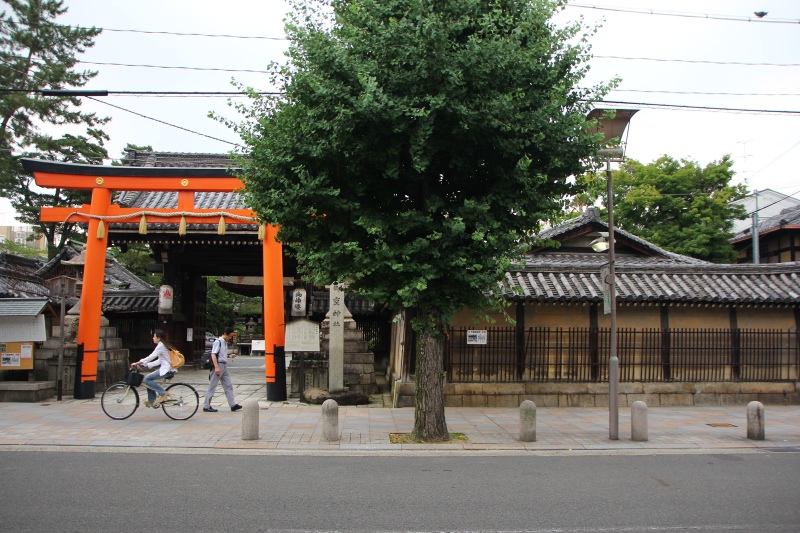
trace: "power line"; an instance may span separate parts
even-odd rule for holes
[[[628,89],[622,89],[614,88],[613,92],[653,93],[666,94],[704,95],[723,96],[800,96],[800,93],[749,93],[727,92],[715,92],[693,91],[658,90]]]
[[[755,109],[749,108],[720,107],[712,106],[686,105],[662,103],[603,100],[596,103],[631,106],[659,109],[667,109],[701,111],[708,111],[761,114],[792,115],[800,115],[800,110]],[[137,96],[243,96],[247,93],[235,92],[172,91],[107,91],[109,96],[118,95]],[[33,93],[42,93],[42,90],[7,89],[0,88],[0,93],[16,92]],[[259,95],[281,95],[283,92],[258,92]],[[133,112],[126,109],[120,108],[125,111]]]
[[[285,41],[289,40],[285,37],[250,36],[226,34],[213,34],[181,32],[155,31],[127,29],[99,28],[103,31],[114,32],[124,32],[148,34],[159,34],[175,36],[205,37],[218,38],[252,39],[262,40]]]
[[[568,7],[627,13],[688,18],[742,22],[774,24],[800,24],[800,20],[796,19],[748,17],[735,15],[723,15],[668,11],[659,11],[648,9],[627,8],[611,6],[601,6],[573,3],[569,3]]]
[[[226,97],[237,96],[246,97],[251,93],[232,91],[118,91],[108,90],[106,91],[95,91],[98,96],[140,96],[145,97],[149,96],[170,97],[174,97],[178,96],[183,97]],[[44,96],[65,97],[69,97],[70,90],[30,89],[14,89],[0,88],[0,94],[7,93],[39,93]],[[284,92],[269,91],[253,91],[253,94],[262,95],[280,95]],[[92,94],[78,94],[77,96],[95,96]],[[83,89],[77,92],[85,92]]]
[[[704,106],[681,105],[673,104],[661,104],[641,102],[613,101],[604,100],[601,103],[608,104],[645,107],[650,108],[657,108],[683,110],[729,112],[763,114],[792,115],[800,115],[800,111],[796,110],[773,110],[759,109],[737,108],[726,107]]]
[[[261,40],[287,41],[287,37],[250,36],[227,34],[214,34],[187,32],[161,31],[147,30],[105,28],[92,26],[61,24],[40,21],[39,26],[49,26],[54,28],[94,30],[100,30],[103,32],[119,32],[148,34],[178,36],[199,37],[222,38]],[[31,26],[20,21],[14,21],[20,25]],[[0,23],[4,22],[0,19]]]
[[[588,55],[592,59],[606,59],[632,61],[644,61],[670,63],[705,64],[732,66],[782,67],[800,67],[800,63],[782,63],[748,62],[694,59],[637,57],[610,55]],[[78,60],[77,63],[106,66],[116,66],[140,68],[180,69],[184,70],[207,71],[262,73],[269,73],[269,71],[253,69],[238,69],[207,67],[196,67],[126,63],[114,62],[98,62]],[[13,59],[28,60],[25,58],[0,52],[0,56],[4,56]]]
[[[780,199],[775,201],[770,204],[764,206],[745,214],[745,216],[753,215],[752,214],[772,206],[784,200],[786,198],[782,198]],[[800,189],[790,195],[786,195],[789,197],[794,197],[794,195],[800,193]],[[756,191],[756,195],[757,193],[759,191]]]
[[[775,162],[787,154],[799,145],[800,145],[800,141],[799,141],[793,145],[785,151],[778,156],[772,160],[759,170],[753,174],[749,176],[751,178],[756,175],[763,171]]]
[[[142,114],[98,99],[93,97],[86,97],[89,99],[99,103],[133,114],[146,119],[150,120],[200,136],[242,148],[242,146],[236,143],[218,138],[192,130],[154,118]]]
[[[684,59],[664,58],[632,57],[609,55],[591,55],[591,58],[602,59],[633,60],[642,61],[665,62],[723,65],[744,66],[796,67],[800,66],[800,63],[775,63],[753,62],[720,61],[714,60],[694,60]]]
[[[94,65],[116,66],[129,67],[153,68],[166,69],[175,69],[199,71],[241,72],[254,73],[269,73],[269,71],[262,70],[244,69],[215,68],[209,67],[196,67],[174,66],[139,64],[133,64],[110,62],[102,62],[78,61],[78,63]]]

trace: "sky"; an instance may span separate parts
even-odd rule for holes
[[[619,77],[622,83],[606,99],[613,102],[598,107],[639,108],[627,131],[626,156],[648,164],[662,155],[695,161],[704,166],[729,154],[734,161],[735,183],[746,183],[750,190],[770,189],[800,198],[800,175],[796,163],[800,158],[800,0],[571,0],[567,8],[555,18],[558,24],[583,18],[585,25],[603,24],[591,38],[591,71],[582,85],[591,85]],[[284,0],[191,0],[138,0],[134,3],[117,0],[64,0],[68,11],[58,23],[105,28],[93,47],[80,55],[80,67],[100,72],[85,88],[116,91],[235,91],[231,79],[258,90],[272,90],[265,70],[270,61],[283,61],[288,42],[284,38],[283,19],[290,6]],[[210,110],[237,121],[241,119],[225,97],[167,97],[112,95],[94,100],[84,99],[82,108],[113,119],[102,129],[111,136],[106,145],[111,158],[120,158],[126,144],[150,145],[158,152],[226,153],[239,141],[234,131],[208,117]],[[13,210],[5,199],[0,199],[0,225],[14,225]],[[165,32],[252,37],[248,38],[172,35],[141,32]],[[664,106],[735,109],[740,111],[689,109]],[[795,113],[763,113],[755,110],[791,111]],[[760,20],[753,13],[761,11],[769,13]]]

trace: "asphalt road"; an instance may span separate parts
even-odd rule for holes
[[[621,531],[626,532],[736,531],[759,532],[795,532],[800,530],[800,452],[705,455],[530,457],[365,456],[357,457],[105,452],[8,451],[1,454],[0,527],[1,531],[126,531],[520,531],[572,533]]]

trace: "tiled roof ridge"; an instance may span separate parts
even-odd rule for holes
[[[25,272],[19,270],[6,265],[0,265],[0,275],[7,278],[34,283],[42,283],[43,280],[37,275],[35,273]]]
[[[37,270],[36,274],[41,276],[45,274],[50,270],[59,264],[62,259],[70,260],[80,254],[80,252],[74,248],[70,242],[67,242],[55,256]]]
[[[761,219],[759,223],[759,235],[763,234],[776,228],[786,225],[800,225],[800,205],[789,207],[782,210],[777,214],[770,217]],[[752,227],[747,227],[736,234],[731,240],[733,242],[752,238]]]
[[[665,263],[647,264],[628,264],[615,262],[615,270],[632,273],[639,272],[645,273],[665,271],[677,273],[719,274],[754,275],[796,273],[800,274],[800,262],[790,262],[754,265],[749,263],[743,264],[718,264],[714,263],[694,264]],[[598,268],[591,268],[596,265],[581,264],[566,265],[530,264],[523,268],[511,269],[511,272],[594,272]]]
[[[227,153],[203,153],[181,152],[169,152],[147,151],[126,148],[126,157],[122,160],[123,166],[136,167],[184,167],[189,168],[201,166],[204,167],[231,167],[235,166],[235,160]]]
[[[601,219],[597,210],[594,206],[589,206],[580,216],[563,222],[539,233],[536,237],[542,240],[552,239],[565,233],[590,224],[597,224],[604,228],[608,229],[608,223]],[[621,228],[615,227],[615,234],[623,236],[656,253],[677,262],[697,264],[712,264],[706,261],[688,256],[668,251]]]

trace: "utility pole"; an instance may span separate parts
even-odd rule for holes
[[[754,194],[755,200],[755,207],[752,214],[752,248],[753,264],[758,264],[760,263],[759,223],[758,213],[759,209],[758,204],[758,190],[755,190]]]

